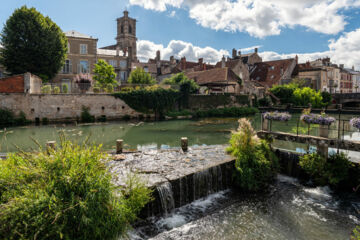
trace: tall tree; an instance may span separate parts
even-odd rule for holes
[[[34,8],[28,8],[24,6],[15,10],[5,24],[0,37],[0,43],[4,46],[0,55],[0,63],[5,66],[6,70],[13,74],[20,74],[26,72],[30,72],[39,76],[45,81],[49,80],[57,74],[63,65],[66,57],[67,49],[67,39],[65,35],[62,31],[49,17],[45,17]]]
[[[130,75],[128,79],[128,83],[137,84],[155,84],[156,82],[150,74],[144,71],[146,70],[143,69],[138,67],[130,73]]]
[[[101,59],[100,58],[97,64],[95,64],[93,72],[94,72],[94,77],[93,77],[96,82],[96,84],[103,88],[104,88],[109,84],[114,85],[118,85],[117,81],[115,80],[116,76],[116,74],[113,67],[105,61]]]

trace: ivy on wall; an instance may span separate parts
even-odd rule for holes
[[[151,90],[143,89],[135,90],[127,92],[122,92],[114,93],[113,96],[121,99],[132,108],[137,111],[145,113],[154,113],[156,118],[161,118],[164,114],[166,112],[173,109],[176,103],[181,96],[180,92],[172,89],[168,89],[156,88],[158,89]]]

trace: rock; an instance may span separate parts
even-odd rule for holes
[[[114,154],[113,160],[116,161],[122,161],[126,159],[125,155],[121,154],[116,154],[115,156]]]

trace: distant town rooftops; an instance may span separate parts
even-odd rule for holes
[[[74,30],[70,30],[72,31],[65,32],[65,35],[68,37],[80,38],[93,39],[95,39],[90,36],[79,32],[78,32]]]

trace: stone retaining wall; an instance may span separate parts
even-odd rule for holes
[[[25,113],[27,119],[34,121],[37,117],[41,120],[43,118],[47,118],[51,121],[60,121],[80,118],[83,106],[88,107],[90,111],[90,113],[96,117],[100,117],[105,115],[107,119],[119,119],[126,115],[133,117],[139,116],[140,114],[131,108],[122,100],[106,94],[33,94],[14,93],[10,94],[0,94],[0,108],[6,108],[14,111],[15,114],[19,114],[21,111]]]

